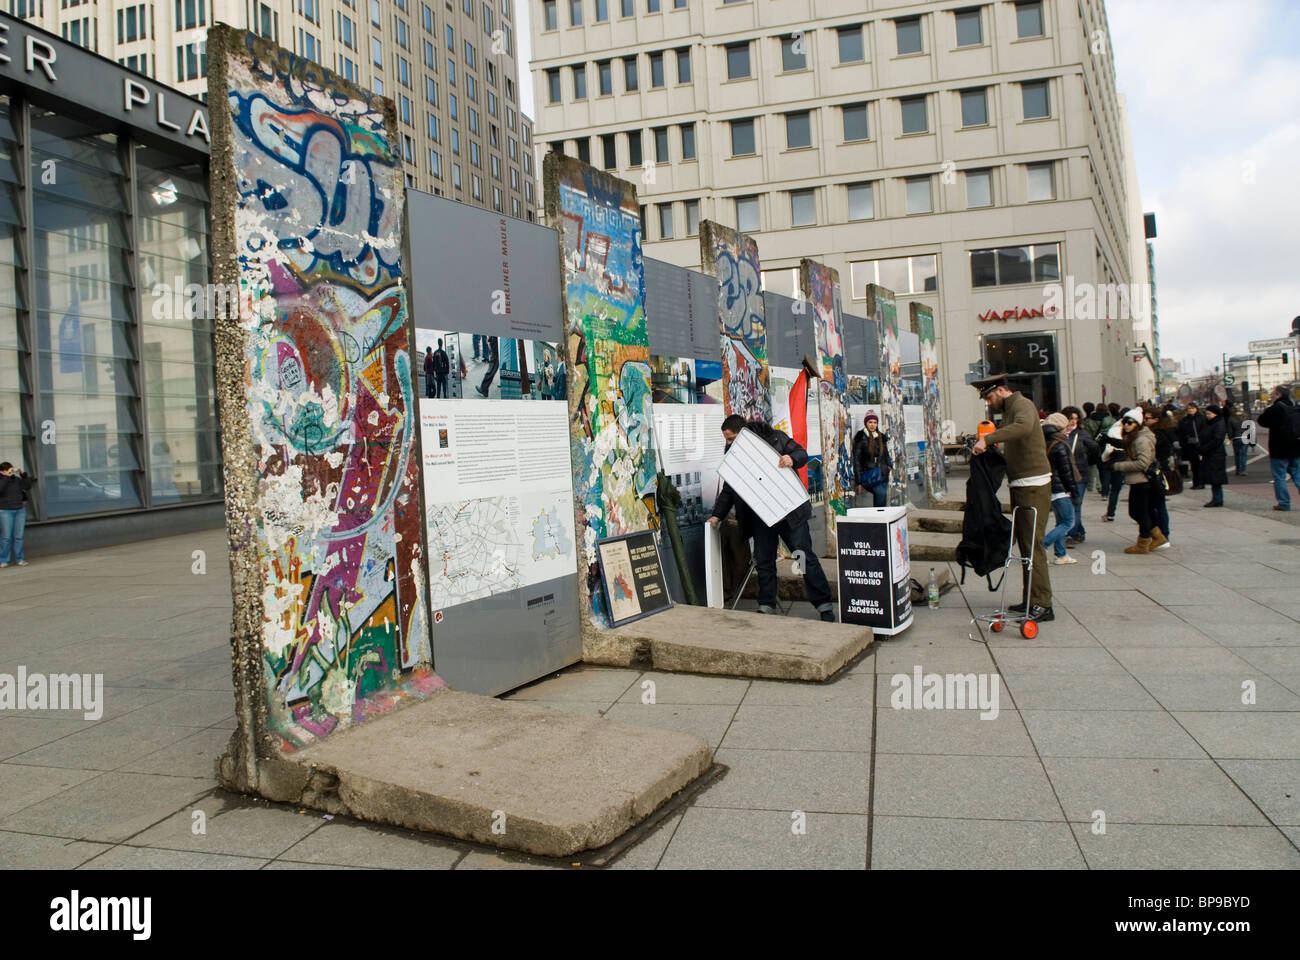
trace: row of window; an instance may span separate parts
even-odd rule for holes
[[[590,0],[593,14],[593,23],[609,22],[611,6],[617,9],[621,18],[635,17],[638,13],[636,0]],[[542,0],[543,31],[550,31],[558,29],[559,0]],[[688,0],[642,0],[644,12],[652,14],[661,12],[665,6],[677,9],[686,9]],[[569,26],[583,26],[586,0],[566,0]]]

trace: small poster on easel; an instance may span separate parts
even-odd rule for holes
[[[602,580],[613,625],[618,626],[667,609],[671,604],[653,531],[641,531],[636,533],[601,540],[597,544],[597,553]]]

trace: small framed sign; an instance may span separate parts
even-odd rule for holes
[[[612,623],[615,627],[669,608],[671,604],[653,531],[648,530],[600,540],[596,546],[601,575]]]

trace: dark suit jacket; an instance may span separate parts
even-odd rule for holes
[[[723,520],[734,507],[744,537],[751,537],[755,525],[763,525],[761,521],[728,484],[724,483],[713,508],[712,515]],[[780,454],[790,456],[796,469],[805,466],[808,461],[807,451],[786,434],[758,421],[750,421],[745,428],[755,433]],[[812,513],[811,503],[807,500],[784,518],[782,522],[792,525],[808,521]]]

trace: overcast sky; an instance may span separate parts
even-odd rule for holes
[[[1248,340],[1283,337],[1300,311],[1300,1],[1277,0],[1107,0],[1119,91],[1127,98],[1144,211],[1156,212],[1159,237],[1154,241],[1161,355],[1210,367],[1219,364],[1221,353],[1245,353]],[[521,61],[521,105],[533,117],[528,2],[517,0],[515,6]]]

